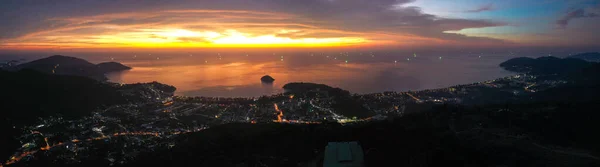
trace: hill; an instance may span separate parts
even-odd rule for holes
[[[600,53],[598,52],[590,52],[586,53],[583,53],[567,57],[570,58],[579,59],[591,62],[600,62]]]
[[[349,118],[365,118],[375,115],[371,111],[367,109],[358,102],[358,97],[353,96],[349,91],[339,88],[334,88],[324,84],[308,83],[289,83],[282,86],[287,94],[293,94],[298,97],[314,98],[315,97],[324,97],[333,99],[333,102],[330,107],[336,111],[339,114]]]
[[[288,83],[283,86],[283,88],[287,93],[300,94],[313,94],[318,93],[332,95],[346,96],[350,95],[350,92],[339,88],[334,88],[324,84],[308,83],[298,82],[294,82],[292,83]]]
[[[82,76],[92,78],[97,80],[104,81],[108,79],[104,76],[105,73],[126,70],[131,69],[131,68],[115,62],[103,63],[96,65],[89,62],[83,59],[72,57],[57,55],[45,58],[36,60],[16,66],[10,69],[14,71],[25,69],[30,69],[41,72],[51,74],[63,75]]]
[[[19,60],[7,60],[9,61],[4,61],[0,62],[0,69],[9,68],[19,63]]]
[[[100,63],[96,65],[100,72],[105,73],[116,72],[120,71],[129,70],[133,68],[124,65],[117,62],[103,62],[105,63]]]
[[[600,161],[591,153],[564,148],[586,148],[597,152],[600,146],[594,141],[600,139],[598,135],[590,135],[585,129],[599,125],[598,122],[584,116],[598,116],[597,112],[588,109],[599,109],[592,102],[578,105],[540,104],[528,104],[500,106],[486,106],[482,108],[472,108],[457,106],[438,106],[429,111],[411,114],[390,120],[343,126],[336,124],[305,125],[265,124],[228,124],[219,126],[200,132],[180,136],[172,140],[177,146],[144,153],[134,162],[126,166],[293,166],[309,166],[322,163],[323,153],[326,143],[332,141],[358,141],[365,153],[365,166],[387,166],[392,163],[396,166],[569,166],[593,166],[600,165]]]
[[[14,72],[0,71],[0,86],[3,89],[0,98],[2,105],[0,105],[0,116],[3,132],[9,132],[13,130],[13,126],[18,127],[33,124],[40,118],[59,115],[69,119],[89,115],[91,111],[103,106],[126,103],[128,101],[117,90],[117,89],[89,78],[77,76],[51,75],[41,73],[36,71],[26,69],[18,72]],[[14,145],[12,137],[16,134],[4,133],[0,147],[9,149],[3,149],[1,150],[12,151],[21,144]],[[6,157],[13,152],[8,153],[3,152],[1,157]]]
[[[562,78],[570,82],[565,85],[553,88],[534,94],[531,98],[536,99],[539,101],[569,102],[587,102],[596,100],[600,99],[597,92],[600,92],[600,75],[598,75],[600,72],[600,66],[599,62],[594,64],[586,67],[569,74],[565,77]]]
[[[159,100],[168,96],[172,96],[175,88],[171,86],[158,83],[142,83],[126,85],[104,83],[90,78],[79,76],[57,75],[50,75],[29,69],[25,69],[17,72],[12,72],[0,70],[0,86],[2,90],[0,110],[0,130],[4,133],[0,140],[0,149],[8,152],[0,152],[0,157],[8,157],[16,148],[22,146],[13,137],[19,135],[20,127],[29,125],[33,125],[40,122],[42,118],[55,117],[59,116],[67,120],[77,119],[85,116],[89,116],[91,112],[110,106]]]
[[[50,75],[27,69],[16,72],[4,71],[0,70],[0,85],[3,89],[0,99],[5,105],[0,105],[0,116],[4,119],[16,119],[9,121],[15,124],[26,124],[30,121],[36,121],[37,117],[54,116],[59,115],[68,118],[89,115],[89,112],[102,107],[118,104],[145,102],[150,100],[161,99],[173,95],[175,87],[156,82],[148,83],[125,84],[125,85],[105,83],[85,77],[77,76],[55,75]]]
[[[4,104],[11,104],[0,106],[3,112],[0,114],[17,114],[15,115],[8,115],[2,118],[9,118],[30,119],[31,116],[38,117],[48,116],[58,114],[65,116],[74,116],[82,114],[88,114],[84,111],[90,111],[100,106],[124,103],[126,99],[119,93],[117,88],[89,78],[79,76],[49,75],[32,70],[26,69],[16,72],[0,71],[0,84],[3,89],[1,100]]]
[[[554,57],[541,57],[536,59],[524,57],[519,57],[508,60],[500,64],[500,68],[501,67],[509,71],[532,74],[541,75],[552,75],[559,74],[557,75],[568,74],[577,71],[589,66],[594,63],[587,62],[583,60],[571,58],[567,58],[563,59]]]

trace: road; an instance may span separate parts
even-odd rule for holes
[[[418,102],[422,101],[421,100],[421,99],[418,98],[407,92],[405,92],[406,94]]]
[[[318,109],[326,111],[333,115],[334,119],[338,120],[338,121],[342,119],[346,119],[346,118],[337,114],[331,110],[326,108],[323,108],[313,104],[313,101],[312,100],[308,102],[312,105],[310,106],[312,106]]]

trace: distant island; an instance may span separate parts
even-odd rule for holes
[[[264,75],[266,76],[261,77],[261,81],[265,83],[273,83],[275,79],[268,75]]]
[[[29,69],[45,73],[52,74],[62,75],[83,76],[102,81],[108,80],[104,74],[112,72],[116,72],[131,69],[131,67],[126,66],[116,62],[109,62],[97,64],[97,65],[89,62],[83,59],[78,58],[59,55],[56,55],[33,61],[8,68],[6,70],[13,71],[17,71],[25,69]]]
[[[129,67],[117,62],[103,62],[105,63],[100,63],[96,65],[99,70],[100,71],[104,73],[108,73],[113,72],[123,71],[132,69],[133,68]]]
[[[579,59],[591,62],[600,62],[600,52],[587,52],[589,53],[584,53],[578,54],[571,56],[567,57],[570,58]]]

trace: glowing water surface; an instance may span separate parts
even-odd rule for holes
[[[144,54],[114,57],[110,59],[132,67],[133,70],[107,75],[112,82],[125,83],[147,82],[156,81],[177,87],[176,94],[191,96],[248,97],[266,95],[282,92],[282,85],[291,82],[309,82],[320,83],[342,88],[355,93],[371,93],[387,91],[400,91],[436,88],[482,81],[510,75],[511,73],[500,68],[498,64],[510,58],[506,56],[454,55],[383,54],[361,53],[261,53],[202,53],[204,54],[174,55],[165,54],[161,55]],[[265,84],[260,82],[260,78],[265,75],[271,75],[275,80],[274,84]],[[111,60],[96,60],[98,62]]]

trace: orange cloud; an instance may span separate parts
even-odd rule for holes
[[[495,26],[495,24],[486,22],[457,19],[444,19],[422,13],[411,8],[401,9],[406,11],[384,10],[368,9],[383,12],[372,15],[377,19],[388,18],[392,21],[377,21],[375,25],[368,21],[370,11],[357,11],[349,20],[348,15],[336,14],[331,17],[315,12],[299,13],[298,9],[289,9],[290,13],[257,11],[258,10],[224,10],[220,9],[200,10],[145,10],[141,11],[65,17],[50,17],[40,22],[38,27],[16,37],[5,39],[0,39],[0,48],[11,49],[33,49],[56,48],[62,49],[105,48],[225,48],[326,47],[345,47],[378,46],[403,47],[460,44],[471,39],[476,39],[476,43],[485,39],[479,39],[453,34],[444,34],[442,30],[460,30],[467,27],[480,27]],[[399,20],[403,22],[397,23],[391,23]]]
[[[131,13],[109,14],[84,17],[54,18],[47,20],[60,23],[44,30],[29,33],[17,38],[5,40],[1,46],[5,48],[98,48],[104,47],[111,48],[133,47],[138,48],[180,48],[225,47],[315,47],[348,46],[373,42],[365,37],[363,33],[356,33],[325,29],[305,23],[291,22],[300,20],[290,15],[277,13],[227,10],[172,10],[170,11],[143,13]],[[283,36],[281,35],[301,32],[306,34],[315,33],[326,34],[325,37],[307,36]]]

